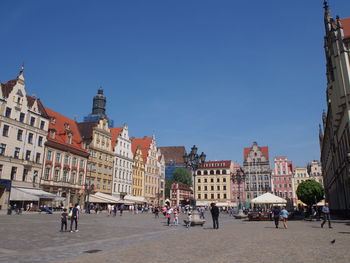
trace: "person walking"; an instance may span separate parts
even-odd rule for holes
[[[174,219],[173,223],[176,227],[178,224],[178,216],[179,218],[178,210],[176,209],[174,209]]]
[[[200,207],[199,209],[200,215],[200,219],[205,219],[204,212],[205,211],[204,207]]]
[[[215,203],[211,203],[211,211],[210,209],[211,213],[213,222],[213,229],[219,229],[219,220],[218,222],[219,214],[219,210]]]
[[[280,217],[280,210],[276,205],[272,211],[272,215],[275,223],[275,227],[278,228]]]
[[[65,227],[65,231],[67,231],[67,227],[68,215],[67,210],[68,209],[64,208],[62,213],[61,216],[61,228],[60,232],[63,232],[63,228]]]
[[[323,222],[321,224],[321,228],[323,228],[324,224],[325,224],[327,220],[328,222],[329,229],[330,228],[332,228],[330,220],[330,215],[329,204],[327,203],[326,202],[322,209],[323,217]]]
[[[120,216],[122,216],[124,208],[125,208],[124,204],[121,204],[120,207]]]
[[[159,208],[157,207],[156,206],[154,211],[155,215],[155,218],[159,218]]]
[[[283,207],[280,213],[281,218],[282,216],[282,221],[285,229],[287,229],[288,228],[287,223],[288,216],[289,214],[285,207]]]
[[[72,210],[71,222],[70,227],[70,232],[73,232],[72,226],[73,228],[73,221],[75,224],[75,232],[76,232],[80,231],[78,229],[78,223],[79,213],[78,204],[75,204],[74,208]]]
[[[188,214],[186,226],[188,229],[191,225],[192,219],[192,214],[189,210]]]
[[[113,216],[116,217],[117,213],[117,206],[118,205],[114,204],[113,209]]]

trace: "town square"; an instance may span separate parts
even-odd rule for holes
[[[0,54],[0,262],[208,262],[212,263],[237,262],[350,262],[350,67],[350,0],[282,1],[180,0],[90,1],[2,0],[0,6],[2,11]]]

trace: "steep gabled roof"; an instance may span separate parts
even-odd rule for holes
[[[0,83],[1,89],[2,89],[2,93],[4,98],[8,98],[8,97],[11,92],[13,88],[16,84],[17,83],[17,79],[12,79],[14,80],[9,80],[9,81],[3,84],[4,83]]]
[[[164,156],[166,165],[167,164],[176,165],[181,165],[179,166],[185,165],[184,162],[183,157],[186,152],[186,150],[184,146],[171,146],[169,147],[158,147],[158,148]]]
[[[265,147],[259,147],[259,149],[264,155],[267,160],[269,160],[268,150],[268,146],[263,146]],[[245,162],[247,158],[249,153],[252,149],[252,147],[248,147],[250,148],[244,148],[244,160]]]
[[[148,152],[150,148],[150,146],[153,140],[152,138],[145,136],[142,138],[136,138],[132,137],[131,139],[133,150],[133,154],[135,149],[135,153],[137,148],[138,146],[142,151],[143,160],[146,165],[148,154]]]
[[[93,128],[97,126],[99,122],[98,119],[97,121],[93,121],[85,122],[78,123],[78,127],[81,135],[84,140],[86,139],[90,139],[92,136]]]
[[[48,108],[45,108],[45,109],[47,113],[50,117],[55,119],[55,121],[50,121],[49,125],[49,129],[51,129],[55,130],[56,134],[55,133],[55,138],[53,140],[49,135],[47,140],[56,142],[60,144],[80,150],[86,152],[87,150],[82,148],[82,138],[76,121],[69,118]],[[72,134],[72,142],[70,145],[67,140],[69,132],[70,133]],[[69,129],[68,127],[69,124]]]
[[[350,38],[350,18],[343,18],[345,19],[340,19],[340,21],[343,27],[344,34],[344,38]]]
[[[117,141],[119,136],[123,130],[123,127],[116,127],[114,128],[110,128],[110,131],[112,135],[112,145],[113,149],[115,148],[116,144]]]

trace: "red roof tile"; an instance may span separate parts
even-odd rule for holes
[[[137,148],[139,148],[142,150],[143,160],[146,165],[148,154],[148,152],[150,148],[150,146],[153,140],[152,138],[146,136],[142,138],[135,138],[133,137],[131,138],[132,148],[133,153],[135,154]]]
[[[113,128],[110,128],[110,132],[112,133],[112,144],[113,150],[116,145],[117,140],[118,142],[118,138],[121,133],[123,129],[123,127],[117,127]]]
[[[200,165],[200,168],[205,168],[203,169],[210,168],[230,168],[232,162],[229,160],[224,160],[220,161],[207,161]]]
[[[13,88],[16,84],[17,83],[17,79],[12,79],[14,80],[9,80],[9,81],[3,84],[4,83],[0,83],[1,89],[2,89],[2,93],[4,98],[7,98],[11,92]]]
[[[158,147],[158,148],[164,156],[165,160],[165,163],[168,164],[184,166],[185,165],[184,162],[183,157],[186,152],[186,150],[184,146],[172,146],[168,147]]]
[[[345,19],[340,19],[340,21],[343,27],[344,34],[344,38],[350,38],[350,18],[343,18]]]
[[[56,134],[54,139],[51,138],[49,133],[48,135],[48,139],[49,141],[53,141],[64,145],[70,147],[86,152],[87,152],[87,149],[83,149],[82,146],[82,138],[76,121],[62,115],[50,109],[46,108],[45,109],[46,111],[49,116],[55,118],[55,122],[50,121],[49,128],[50,129],[54,129]],[[67,143],[68,135],[67,131],[70,131],[72,135],[72,143],[70,144]],[[67,127],[66,129],[66,124],[69,124],[69,130]]]

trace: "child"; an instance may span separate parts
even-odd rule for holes
[[[66,207],[65,209],[64,207],[63,212],[61,215],[61,228],[60,232],[63,232],[63,226],[65,226],[65,231],[67,231],[67,223],[68,215]]]
[[[191,226],[192,216],[191,212],[188,212],[188,217],[186,227],[189,228]]]
[[[178,212],[175,208],[174,213],[174,225],[178,225]]]

